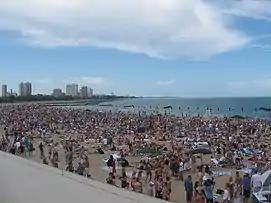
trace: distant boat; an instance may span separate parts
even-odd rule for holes
[[[237,119],[246,119],[246,117],[239,115],[233,115],[235,116],[231,116],[230,118]]]
[[[271,112],[271,108],[260,107],[259,110]]]
[[[135,106],[133,105],[128,105],[124,106],[124,108],[135,108]]]
[[[172,109],[172,106],[165,106],[164,109]]]
[[[110,104],[101,104],[98,106],[105,107],[112,107],[114,105]]]

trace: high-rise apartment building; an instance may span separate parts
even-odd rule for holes
[[[90,97],[94,96],[93,95],[93,89],[91,88],[89,88],[88,95]]]
[[[56,97],[60,97],[64,95],[63,94],[62,89],[57,89],[59,88],[55,89],[54,88],[52,95],[52,96]]]
[[[25,96],[26,94],[26,89],[24,81],[23,83],[22,81],[19,85],[19,95],[21,96]]]
[[[88,96],[88,87],[86,86],[82,86],[80,90],[80,97],[85,98],[89,97]]]
[[[68,96],[77,97],[79,95],[78,92],[78,84],[73,84],[75,83],[66,85],[66,95]]]
[[[32,94],[32,84],[29,82],[27,82],[25,83],[26,87],[26,96],[31,96]]]
[[[7,85],[3,84],[2,87],[2,97],[7,97],[8,96]]]
[[[24,83],[25,82],[21,82],[19,85],[19,95],[24,97],[27,96],[31,96],[32,94],[32,84],[28,82]]]

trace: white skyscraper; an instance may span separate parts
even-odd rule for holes
[[[2,87],[2,97],[7,97],[7,92],[8,94],[7,89],[7,85],[3,84]]]
[[[26,87],[24,82],[21,82],[19,85],[19,95],[21,96],[25,96],[26,94]]]
[[[66,95],[68,96],[77,97],[79,95],[78,90],[78,84],[70,84],[66,85]]]

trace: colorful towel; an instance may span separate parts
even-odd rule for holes
[[[222,198],[222,195],[218,194],[213,194],[214,199]]]
[[[92,153],[88,154],[88,156],[103,156],[105,154],[95,153]]]
[[[223,171],[214,171],[213,174],[216,175],[220,176],[227,175],[231,175],[232,173],[231,172]]]

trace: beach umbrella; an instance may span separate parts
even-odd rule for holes
[[[141,150],[140,149],[139,154],[143,154],[156,155],[161,155],[162,153],[154,149],[150,148],[146,148]]]
[[[198,148],[191,150],[190,153],[195,154],[212,154],[212,151],[210,149],[206,148]]]

